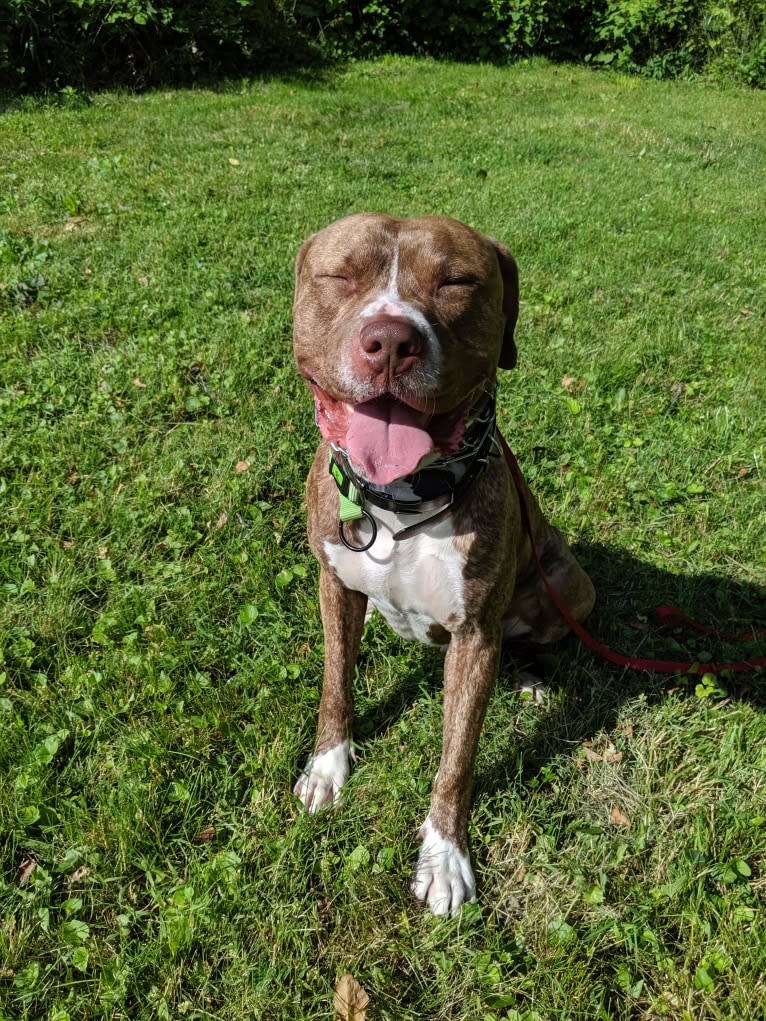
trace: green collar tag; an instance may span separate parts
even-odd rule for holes
[[[340,504],[339,513],[340,521],[344,522],[358,519],[363,517],[362,497],[358,489],[349,478],[344,475],[339,465],[331,457],[330,464],[330,471],[338,487]]]

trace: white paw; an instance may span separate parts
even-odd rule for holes
[[[537,703],[543,703],[545,700],[545,687],[544,682],[534,675],[527,672],[520,672],[514,685],[514,690],[523,696]]]
[[[468,855],[459,849],[454,842],[441,836],[428,817],[420,830],[422,843],[417,864],[411,886],[411,891],[418,900],[425,902],[432,914],[457,916],[463,903],[476,901],[475,882]]]
[[[345,740],[327,751],[310,757],[292,792],[302,801],[306,810],[310,813],[314,813],[335,803],[338,799],[341,788],[349,777],[351,749],[349,740]]]

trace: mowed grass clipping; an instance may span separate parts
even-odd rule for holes
[[[379,620],[368,626],[356,679],[358,766],[337,810],[308,819],[290,791],[312,742],[323,660],[315,568],[304,537],[303,482],[316,440],[310,397],[291,365],[293,255],[306,235],[352,210],[452,214],[510,245],[521,266],[520,367],[501,379],[500,423],[549,516],[564,529],[597,583],[593,632],[624,651],[692,660],[736,660],[764,649],[658,629],[650,610],[672,602],[709,624],[738,632],[766,619],[765,421],[766,95],[651,82],[534,63],[501,70],[389,59],[314,78],[232,84],[228,89],[62,97],[61,103],[23,105],[0,118],[0,1010],[3,1021],[333,1018],[333,988],[346,971],[369,993],[368,1019],[751,1019],[765,1016],[766,728],[763,672],[704,681],[610,669],[573,639],[541,652],[509,649],[486,720],[470,830],[480,901],[447,923],[423,914],[406,889],[441,742],[441,657],[393,637]],[[547,699],[538,706],[513,691],[520,668],[545,679]]]

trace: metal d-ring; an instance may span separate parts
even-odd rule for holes
[[[344,532],[344,526],[345,522],[341,520],[338,527],[339,537],[343,545],[351,551],[358,552],[364,552],[370,549],[377,537],[377,526],[375,521],[371,514],[362,508],[361,514],[370,524],[372,531],[371,537],[365,545],[359,546],[352,545],[346,538]]]

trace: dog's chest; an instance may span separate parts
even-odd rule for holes
[[[455,544],[451,519],[447,518],[431,526],[427,526],[403,540],[394,540],[392,532],[384,523],[379,523],[377,537],[371,548],[364,552],[348,550],[344,546],[327,543],[325,549],[330,565],[347,588],[365,593],[369,601],[385,618],[393,629],[403,637],[417,639],[425,643],[441,645],[447,642],[448,634],[465,619],[465,557]]]

